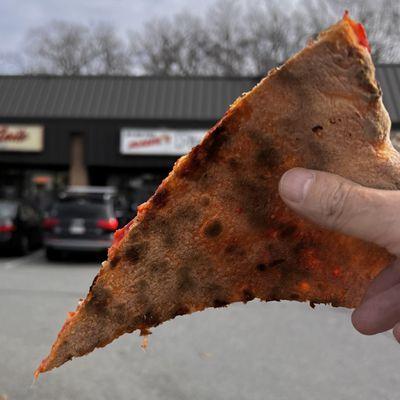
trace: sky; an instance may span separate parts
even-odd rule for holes
[[[118,27],[123,32],[140,29],[144,22],[155,17],[168,16],[186,9],[196,13],[203,13],[215,0],[0,0],[0,53],[16,51],[21,45],[25,32],[30,28],[44,25],[51,20],[60,19],[69,21],[87,23],[107,21]]]

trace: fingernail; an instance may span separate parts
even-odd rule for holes
[[[304,200],[310,187],[314,180],[314,174],[306,169],[299,168],[295,168],[286,172],[281,178],[279,188],[280,194],[286,199],[292,202],[300,203]]]

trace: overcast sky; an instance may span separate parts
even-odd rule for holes
[[[167,16],[187,8],[193,12],[202,13],[215,0],[0,0],[0,52],[14,51],[20,47],[25,32],[30,28],[46,24],[49,20],[60,19],[78,22],[91,22],[108,21],[125,31],[138,29],[146,21],[154,17]]]

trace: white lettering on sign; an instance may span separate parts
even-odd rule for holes
[[[120,133],[120,153],[126,155],[166,155],[177,156],[185,154],[200,142],[206,132],[203,130],[162,129],[136,128],[123,128]]]
[[[9,125],[0,125],[0,151],[36,152],[39,152],[43,150],[43,133],[44,131],[43,126],[35,125],[17,125],[11,124]]]

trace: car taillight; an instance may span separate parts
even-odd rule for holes
[[[97,227],[107,231],[115,231],[118,227],[118,220],[115,218],[110,218],[108,219],[101,219],[97,221]]]
[[[43,220],[43,228],[48,230],[52,229],[59,224],[59,220],[56,218],[48,217]]]
[[[15,230],[16,228],[14,224],[10,222],[9,224],[8,222],[6,223],[0,224],[0,232],[11,232]]]

